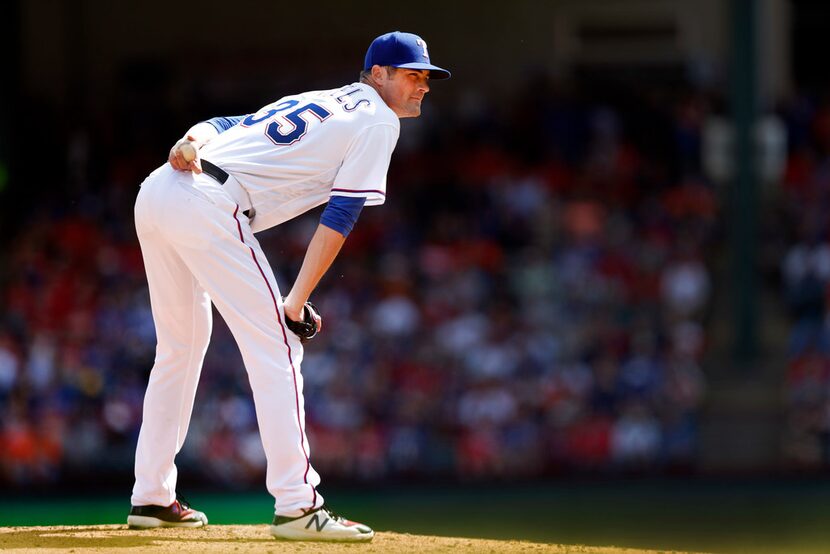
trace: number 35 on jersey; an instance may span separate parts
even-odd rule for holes
[[[268,121],[265,130],[266,135],[276,146],[288,146],[302,139],[306,133],[312,116],[323,122],[331,116],[331,112],[318,104],[312,102],[298,106],[299,101],[292,99],[281,103],[260,114],[253,114],[244,119],[240,124],[245,127],[250,127],[257,124]]]

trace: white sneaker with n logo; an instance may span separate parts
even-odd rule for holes
[[[365,525],[350,521],[331,512],[325,505],[302,516],[294,518],[275,515],[271,528],[271,533],[276,539],[307,541],[325,541],[366,542],[372,540],[374,533],[372,529]]]

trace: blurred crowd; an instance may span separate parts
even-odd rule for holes
[[[787,168],[780,192],[778,215],[784,241],[780,263],[781,288],[791,319],[787,348],[787,364],[784,387],[786,398],[785,454],[788,460],[803,468],[821,469],[830,467],[830,302],[830,169],[830,98],[804,94],[796,97],[782,107],[782,115],[788,129],[789,153]]]
[[[701,127],[710,109],[704,94],[679,88],[671,95],[633,89],[626,95],[587,95],[540,79],[498,106],[474,93],[457,98],[457,105],[432,104],[421,119],[405,122],[390,172],[387,204],[365,210],[343,250],[313,298],[325,316],[325,331],[307,346],[303,370],[312,462],[327,480],[443,476],[466,479],[527,477],[572,472],[674,471],[694,468],[698,445],[698,424],[705,386],[700,364],[707,346],[705,322],[711,299],[710,265],[704,254],[713,237],[719,206],[713,189],[700,172]],[[18,228],[3,250],[0,311],[0,483],[19,485],[58,482],[70,475],[129,474],[142,412],[142,399],[154,355],[154,331],[140,253],[132,224],[132,204],[141,178],[161,161],[136,150],[106,163],[104,187],[75,186],[72,201],[39,211]],[[246,374],[232,337],[218,318],[204,367],[188,439],[178,459],[179,470],[234,487],[262,483],[265,463]],[[308,215],[258,236],[284,291],[291,285],[318,216]],[[823,310],[797,303],[805,319],[793,336],[793,356],[805,360],[829,347]],[[788,279],[804,279],[805,257],[815,257],[816,278],[823,287],[830,276],[830,251],[825,234],[804,236],[803,254],[795,246],[786,263]],[[826,361],[816,368],[807,363],[796,381],[829,376]],[[70,169],[86,152],[82,139],[73,140],[67,151]]]

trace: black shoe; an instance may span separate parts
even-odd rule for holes
[[[152,505],[138,506],[132,506],[127,521],[130,529],[143,529],[163,527],[182,527],[189,528],[202,527],[208,524],[208,519],[204,513],[191,508],[187,502],[178,498],[174,503],[166,507]]]

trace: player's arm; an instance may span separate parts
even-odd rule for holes
[[[365,198],[358,198],[338,196],[332,196],[321,217],[321,221],[309,245],[299,273],[291,290],[284,300],[284,309],[288,318],[297,321],[302,320],[303,306],[321,279],[333,262],[353,227],[365,203]],[[318,320],[318,327],[322,330],[322,323]]]
[[[248,116],[217,117],[198,123],[190,128],[185,134],[170,150],[168,161],[174,169],[185,171],[202,172],[198,151],[205,144],[223,132],[234,126]],[[195,158],[188,161],[182,149],[183,144],[191,144],[196,153]]]

